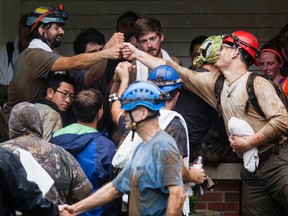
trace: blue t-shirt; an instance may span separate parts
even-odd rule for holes
[[[160,215],[165,215],[166,211],[169,194],[167,186],[177,186],[175,185],[183,186],[181,171],[181,164],[179,151],[172,137],[165,132],[161,130],[145,144],[141,143],[138,145],[132,157],[126,166],[112,182],[115,187],[121,192],[130,195],[129,204],[129,215],[140,215],[142,216],[151,215],[155,216]]]

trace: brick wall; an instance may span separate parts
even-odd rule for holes
[[[216,211],[222,213],[223,216],[240,216],[240,199],[241,201],[240,195],[241,197],[240,188],[240,182],[239,180],[235,181],[231,181],[217,180],[219,181],[214,181],[215,183],[214,191],[213,192],[207,191],[205,191],[203,196],[199,197],[197,207],[197,209],[206,210],[211,210]]]

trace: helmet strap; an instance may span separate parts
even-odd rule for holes
[[[132,140],[133,142],[137,126],[142,122],[148,120],[152,119],[160,115],[159,111],[154,112],[152,115],[148,116],[144,119],[141,120],[137,122],[134,119],[132,113],[131,109],[129,112],[128,111],[131,120],[132,132],[131,142]]]
[[[46,16],[53,12],[53,10],[49,10],[39,16],[35,21],[33,25],[31,26],[30,31],[31,32],[33,32],[34,29],[41,20]]]

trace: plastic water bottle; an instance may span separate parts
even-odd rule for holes
[[[193,162],[192,167],[196,169],[201,169],[203,166],[203,160],[202,156],[198,156]],[[194,189],[194,195],[196,198],[199,197],[199,196],[204,194],[203,188],[199,185]]]
[[[199,156],[193,161],[193,165],[192,166],[197,169],[201,169],[203,166],[203,160],[202,156]]]

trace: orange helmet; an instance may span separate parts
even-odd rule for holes
[[[259,65],[257,60],[258,56],[258,51],[259,45],[258,41],[256,37],[250,33],[245,31],[236,31],[231,34],[226,34],[222,35],[222,42],[225,43],[229,43],[233,44],[236,48],[240,47],[248,53],[254,60],[254,64],[257,66]]]

